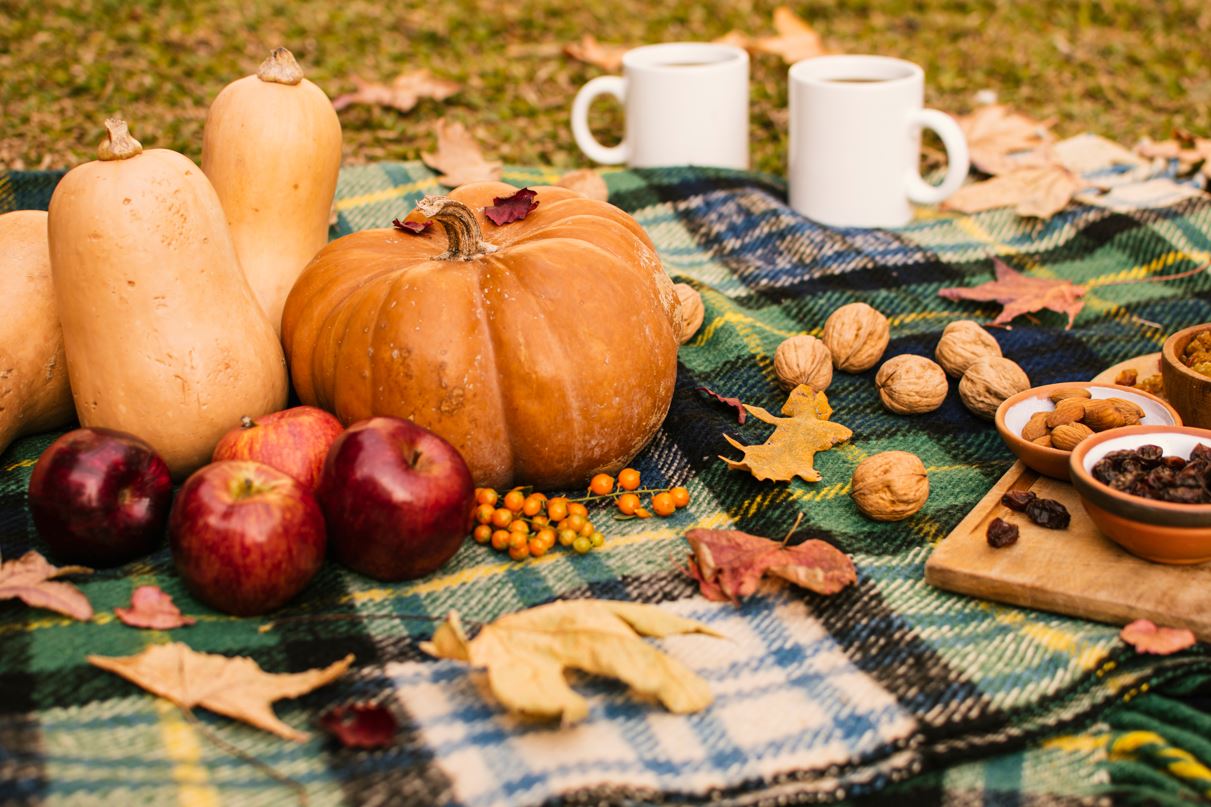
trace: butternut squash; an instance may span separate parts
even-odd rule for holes
[[[144,151],[121,120],[109,119],[97,161],[80,165],[65,176],[52,195],[49,213],[50,257],[75,408],[82,425],[119,429],[139,436],[156,448],[178,480],[208,461],[218,440],[244,416],[254,417],[280,409],[286,402],[288,387],[282,348],[240,269],[217,195],[198,165],[179,153],[162,149]]]
[[[71,423],[75,416],[64,357],[63,338],[56,310],[49,255],[46,211],[23,210],[0,215],[0,306],[0,453],[18,436],[54,429]]]
[[[254,74],[230,83],[217,96],[208,111],[203,138],[202,167],[221,200],[243,271],[275,329],[279,331],[285,300],[302,269],[327,242],[331,209],[341,160],[341,125],[329,99],[319,87],[306,79],[290,51],[278,47]]]

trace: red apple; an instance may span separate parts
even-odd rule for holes
[[[469,531],[474,487],[469,468],[457,450],[441,437],[409,421],[390,417],[379,417],[354,424],[334,442],[326,462],[317,497],[324,511],[334,557],[356,571],[386,582],[413,579],[435,571],[454,555]]]
[[[248,417],[243,418],[241,427],[230,431],[221,438],[213,452],[212,461],[233,460],[252,460],[269,465],[288,474],[313,491],[318,485],[326,456],[332,443],[344,430],[338,418],[321,409],[309,406],[300,406],[252,419]]]
[[[177,570],[192,595],[219,611],[244,616],[261,614],[281,606],[303,589],[323,564],[326,540],[322,513],[311,491],[287,474],[262,463],[250,461],[223,461],[205,466],[191,475],[180,489],[169,520],[170,545]]]
[[[166,463],[146,442],[130,434],[103,428],[81,428],[60,436],[41,454],[32,473],[28,490],[29,502],[36,528],[58,562],[112,567],[149,553],[161,543],[172,497],[172,484]]]

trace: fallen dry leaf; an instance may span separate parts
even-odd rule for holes
[[[92,573],[92,569],[81,566],[54,567],[40,553],[30,550],[18,559],[0,563],[0,599],[18,599],[33,607],[51,610],[81,621],[92,619],[93,609],[87,597],[74,585],[64,582],[51,582],[56,578],[68,575]]]
[[[626,46],[600,44],[592,34],[585,34],[579,42],[565,46],[564,53],[574,59],[603,69],[610,72],[616,72],[622,67],[622,57],[630,48]]]
[[[735,409],[737,413],[737,421],[738,425],[744,425],[748,414],[744,404],[739,398],[733,397],[726,397],[704,386],[702,387],[697,387],[696,390],[704,393],[714,399]]]
[[[451,188],[479,181],[496,180],[500,178],[502,166],[500,162],[486,160],[476,141],[461,123],[448,123],[444,118],[436,122],[437,145],[434,153],[421,153],[424,163],[440,174],[438,181]]]
[[[1099,135],[1084,133],[1053,144],[1052,151],[1057,161],[1074,174],[1079,175],[1123,168],[1127,170],[1088,180],[1090,184],[1103,188],[1140,181],[1151,173],[1151,166],[1146,161],[1120,145]]]
[[[1152,159],[1177,160],[1178,175],[1191,174],[1201,163],[1201,171],[1206,177],[1211,177],[1211,139],[1200,138],[1184,130],[1179,129],[1174,131],[1174,138],[1164,141],[1153,141],[1147,138],[1136,145],[1136,152],[1145,158]]]
[[[525,219],[540,203],[536,199],[538,193],[528,188],[522,188],[510,196],[493,198],[493,205],[484,208],[484,216],[495,224],[499,226]]]
[[[1196,638],[1190,630],[1166,627],[1159,627],[1149,620],[1139,619],[1125,626],[1120,633],[1120,638],[1140,653],[1159,655],[1169,655],[1192,646],[1196,643]]]
[[[392,226],[399,231],[415,234],[423,233],[433,225],[433,220],[427,217],[416,208],[410,212],[401,220],[397,218],[392,220]]]
[[[117,607],[114,610],[120,621],[131,627],[159,630],[168,630],[195,624],[196,619],[183,615],[170,596],[154,585],[136,587],[132,595],[130,608]]]
[[[1066,207],[1075,195],[1087,187],[1088,183],[1059,164],[1022,169],[963,186],[942,204],[942,208],[967,213],[974,213],[1001,207],[1014,207],[1017,215],[1048,218]]]
[[[581,169],[572,171],[562,176],[555,184],[559,186],[579,192],[588,198],[600,201],[608,201],[608,188],[600,173],[592,169]]]
[[[290,674],[266,673],[253,659],[195,652],[181,642],[152,646],[135,655],[126,657],[87,656],[89,663],[125,678],[138,686],[183,708],[201,707],[246,723],[289,740],[304,741],[309,736],[278,720],[271,704],[278,699],[298,697],[331,682],[343,674],[353,662],[353,654],[325,668]]]
[[[455,82],[434,77],[428,70],[423,69],[400,74],[390,85],[374,82],[368,82],[355,75],[352,80],[357,89],[353,92],[340,95],[332,100],[333,107],[338,111],[355,104],[375,105],[394,108],[402,112],[409,112],[424,98],[442,101],[460,91],[461,86]]]
[[[687,571],[698,582],[703,596],[714,601],[729,601],[735,604],[752,594],[766,573],[785,579],[795,585],[825,595],[834,594],[857,580],[853,562],[846,554],[824,541],[811,539],[792,546],[736,530],[722,529],[693,529],[685,536],[692,550]]]
[[[393,714],[383,706],[374,704],[352,704],[354,705],[332,707],[321,716],[320,724],[323,729],[337,739],[344,747],[366,749],[387,748],[393,743],[397,730],[397,722]]]
[[[819,481],[821,477],[813,465],[814,455],[852,437],[851,429],[830,421],[831,409],[823,392],[817,393],[805,385],[799,385],[790,394],[781,411],[787,418],[780,418],[759,407],[744,404],[746,410],[755,417],[776,427],[774,431],[764,444],[745,446],[729,436],[723,435],[730,445],[744,452],[741,461],[719,456],[731,470],[747,470],[758,480],[788,481],[797,476],[807,482]]]
[[[1008,173],[1023,167],[1036,166],[1052,162],[1051,156],[1037,151],[1051,142],[1052,137],[1049,130],[1050,123],[1037,121],[1000,104],[989,104],[978,108],[970,114],[956,117],[957,121],[967,140],[971,164],[980,171],[993,175]]]
[[[939,296],[948,299],[999,303],[1005,306],[993,322],[994,326],[1004,324],[1023,314],[1040,311],[1044,309],[1067,315],[1068,319],[1066,329],[1070,329],[1084,304],[1082,298],[1087,291],[1086,287],[1066,280],[1029,277],[1015,270],[997,258],[993,258],[996,279],[971,287],[952,287],[939,290]]]
[[[435,657],[462,661],[486,670],[490,689],[508,711],[548,719],[560,718],[565,725],[577,722],[587,715],[588,703],[569,687],[564,672],[566,668],[612,677],[628,684],[636,694],[657,697],[666,708],[675,713],[697,712],[709,706],[713,698],[707,683],[690,669],[638,637],[696,633],[720,636],[708,627],[651,605],[608,600],[574,600],[557,602],[506,615],[483,627],[475,638],[468,640],[457,613],[453,611],[421,649]]]
[[[1114,186],[1103,193],[1081,193],[1076,197],[1081,203],[1102,207],[1119,212],[1129,212],[1142,209],[1150,209],[1168,207],[1192,198],[1205,198],[1207,194],[1188,184],[1180,184],[1171,179],[1159,177],[1149,180]]]
[[[787,64],[824,55],[830,52],[824,45],[821,37],[809,24],[784,5],[774,9],[773,24],[777,33],[773,36],[754,37],[733,29],[713,42],[744,48],[752,52],[778,56]]]

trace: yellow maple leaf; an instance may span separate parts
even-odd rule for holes
[[[762,408],[745,404],[745,409],[756,418],[775,426],[774,431],[764,444],[746,446],[725,434],[724,438],[734,447],[744,452],[741,460],[734,460],[720,456],[731,470],[748,470],[757,480],[788,481],[797,476],[807,482],[819,481],[821,476],[814,466],[814,455],[852,437],[851,429],[829,421],[832,411],[824,392],[816,392],[806,385],[799,385],[790,394],[781,411],[785,418],[777,417]]]

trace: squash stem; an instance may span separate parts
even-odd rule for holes
[[[304,77],[303,71],[290,51],[282,46],[274,49],[259,67],[256,76],[262,81],[287,85],[298,85]]]
[[[432,259],[436,260],[471,260],[496,251],[497,247],[482,240],[482,230],[474,213],[467,205],[446,196],[426,196],[417,203],[417,209],[428,218],[440,224],[446,232],[448,243],[448,250]]]
[[[107,118],[104,124],[108,135],[100,144],[98,148],[98,159],[102,161],[114,161],[127,159],[139,155],[142,151],[141,143],[130,135],[127,123],[122,119],[115,117]]]

